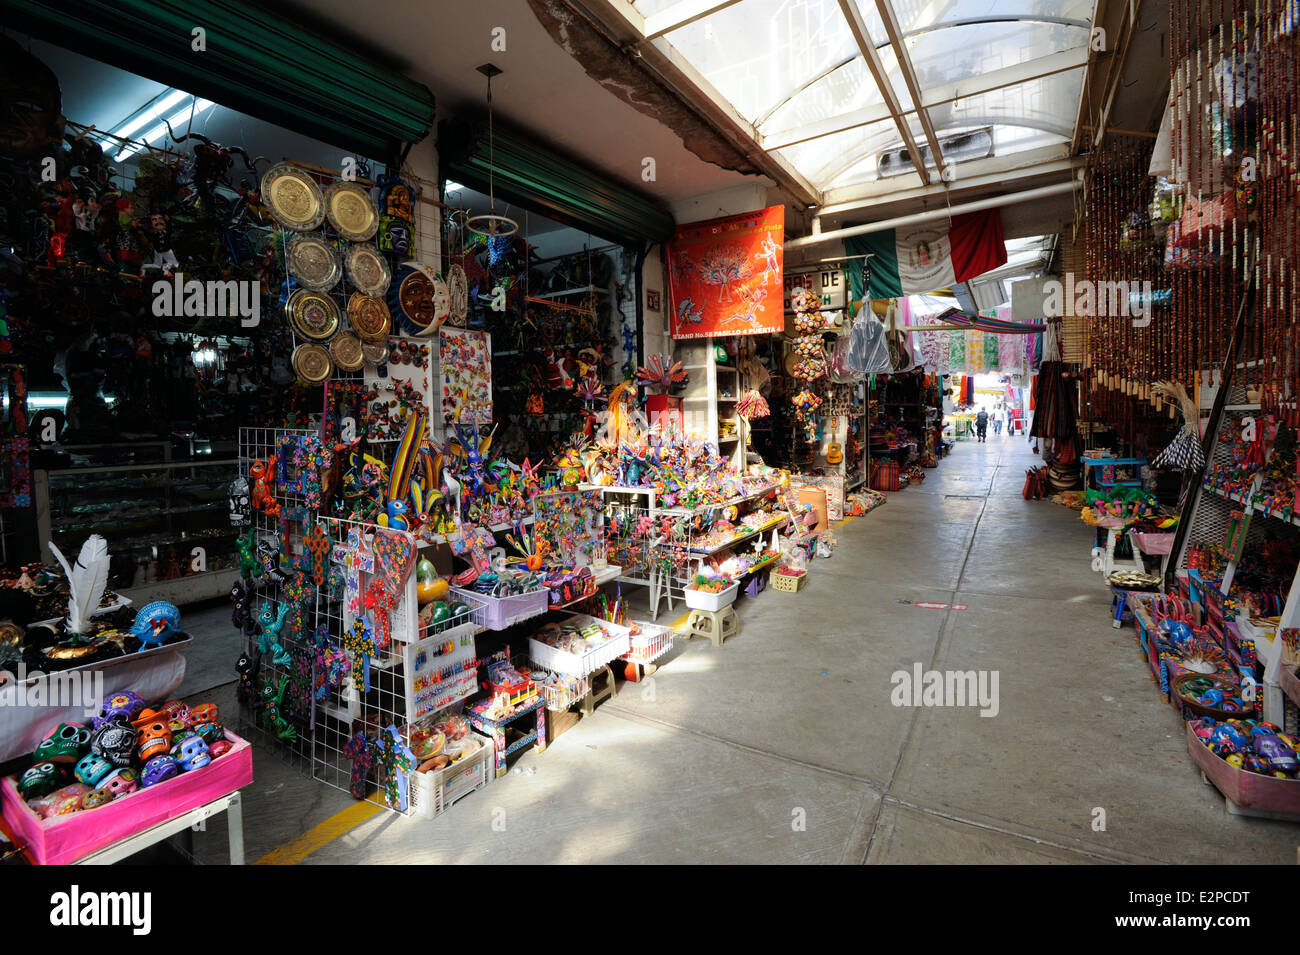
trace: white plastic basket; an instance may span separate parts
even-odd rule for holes
[[[637,621],[639,632],[630,634],[630,650],[622,658],[627,661],[640,664],[650,664],[672,648],[674,631],[671,627]]]
[[[556,712],[562,712],[589,694],[591,690],[589,677],[570,678],[570,685],[559,686],[541,681],[547,676],[539,669],[533,672],[533,678],[537,683],[539,692],[547,709]]]
[[[735,602],[739,589],[739,581],[725,590],[716,593],[688,588],[684,590],[685,602],[689,608],[708,611],[716,611]]]
[[[492,630],[502,630],[528,619],[545,613],[549,608],[550,592],[545,589],[504,597],[494,597],[481,594],[469,589],[453,586],[450,591],[474,609],[474,620],[481,627]]]
[[[581,628],[593,623],[602,627],[613,638],[588,649],[585,653],[570,653],[551,646],[533,638],[529,639],[529,654],[534,664],[559,674],[571,676],[587,676],[628,652],[630,648],[630,632],[627,628],[587,615],[574,615],[560,621],[561,626],[573,626]]]
[[[491,769],[494,757],[493,740],[475,732],[473,735],[481,745],[476,753],[441,770],[432,770],[426,773],[412,772],[409,777],[409,797],[412,814],[422,818],[434,818],[463,797],[487,785],[492,775]]]

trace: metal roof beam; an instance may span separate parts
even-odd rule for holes
[[[740,0],[679,0],[679,2],[656,13],[644,17],[643,33],[647,38],[652,39],[695,22],[733,5]]]
[[[1083,67],[1088,63],[1089,52],[1086,46],[1052,54],[934,88],[924,95],[924,104],[927,109]],[[777,149],[889,119],[892,115],[885,104],[879,104],[761,137],[761,143],[764,149]],[[915,110],[905,110],[904,115],[911,115]]]
[[[868,67],[885,100],[885,104],[898,129],[903,142],[911,157],[915,168],[923,184],[929,184],[930,178],[920,151],[904,116],[898,99],[855,0],[838,0],[839,5]],[[895,49],[900,56],[905,55],[905,51]]]
[[[940,144],[932,121],[926,108],[916,73],[908,52],[902,30],[890,0],[876,0],[876,5],[882,19],[886,32],[895,51],[902,75],[928,143],[937,169],[942,179],[944,163]]]

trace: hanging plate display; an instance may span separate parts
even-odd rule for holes
[[[360,339],[355,334],[344,332],[337,336],[330,342],[329,351],[335,365],[342,370],[351,372],[360,370],[364,363],[364,358]]]
[[[352,329],[362,340],[381,341],[388,335],[391,328],[391,317],[387,303],[382,297],[355,292],[349,299],[347,311],[349,322]]]
[[[332,298],[325,294],[305,289],[299,289],[290,296],[286,305],[286,311],[291,324],[298,333],[311,341],[319,342],[328,341],[337,333],[341,320],[339,308]]]
[[[308,234],[294,237],[288,244],[287,262],[289,273],[306,289],[322,292],[332,289],[342,277],[343,269],[339,257],[333,247],[318,234]]]
[[[342,236],[353,242],[363,242],[372,238],[378,229],[379,217],[377,208],[367,189],[355,182],[337,181],[328,188],[325,195],[326,214],[330,222]]]
[[[268,170],[261,180],[261,194],[276,219],[282,226],[297,231],[310,231],[319,227],[325,218],[325,200],[320,188],[307,172],[289,163],[281,163]]]
[[[365,362],[372,365],[381,365],[387,362],[389,355],[389,350],[386,343],[363,341],[361,345],[363,357]]]
[[[361,244],[352,247],[347,254],[346,266],[349,279],[358,290],[366,294],[384,294],[388,291],[392,276],[388,263],[373,245]]]
[[[406,262],[399,267],[389,291],[388,302],[396,323],[402,332],[412,336],[432,335],[447,317],[449,301],[446,283],[428,267],[414,262]]]
[[[453,264],[448,271],[447,280],[449,299],[449,313],[446,323],[454,327],[465,327],[467,322],[468,302],[468,287],[467,278],[464,268],[458,264]]]
[[[292,365],[299,378],[310,383],[321,383],[331,376],[333,365],[329,352],[322,346],[317,344],[301,344],[295,348],[292,358]]]

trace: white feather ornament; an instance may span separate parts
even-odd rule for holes
[[[88,631],[92,614],[97,609],[107,584],[109,565],[109,557],[107,541],[99,535],[92,535],[85,542],[77,559],[75,567],[70,567],[66,559],[53,542],[49,542],[49,548],[64,570],[69,588],[68,614],[66,623],[69,633],[83,634]]]

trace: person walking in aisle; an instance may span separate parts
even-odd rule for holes
[[[992,421],[994,433],[997,437],[1001,435],[1002,421],[1003,417],[1001,405],[999,403],[995,408],[992,417]]]
[[[982,406],[975,419],[978,441],[982,443],[986,442],[987,430],[989,417],[988,413]]]
[[[1009,405],[1006,407],[1006,427],[1008,436],[1012,436],[1014,432],[1014,418],[1013,411]]]

